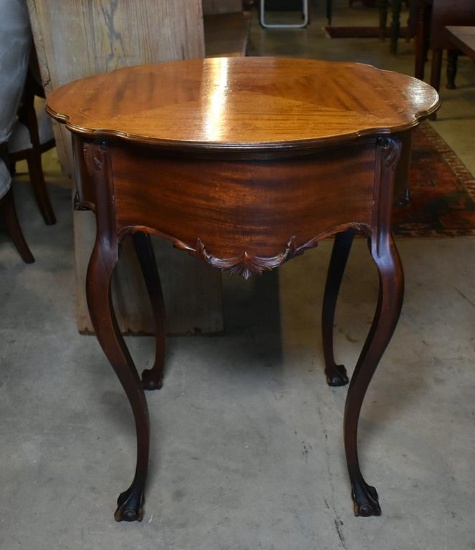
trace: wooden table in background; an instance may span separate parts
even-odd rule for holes
[[[453,43],[453,45],[459,49],[472,60],[475,61],[475,26],[447,26],[445,30],[449,40]]]
[[[415,7],[417,15],[416,31],[415,76],[420,79],[424,79],[424,68],[429,48],[432,50],[431,60],[430,83],[435,89],[439,91],[443,54],[443,50],[447,50],[447,88],[454,89],[457,69],[457,49],[445,30],[446,26],[470,25],[475,23],[475,2],[471,0],[417,0]]]
[[[80,203],[96,212],[97,237],[88,268],[87,287],[89,309],[98,340],[116,372],[133,408],[137,434],[137,460],[134,481],[119,498],[116,520],[140,520],[149,458],[149,419],[143,388],[161,388],[165,339],[163,302],[149,235],[157,235],[212,266],[246,278],[274,268],[316,246],[323,237],[336,236],[325,292],[322,324],[326,375],[329,385],[344,385],[349,381],[344,366],[334,363],[332,334],[336,300],[354,233],[365,235],[380,281],[379,296],[373,323],[353,373],[346,402],[344,425],[345,450],[356,516],[380,515],[377,491],[364,480],[358,463],[357,426],[364,395],[398,320],[403,296],[403,270],[390,230],[395,184],[407,182],[411,130],[438,108],[438,95],[430,86],[414,78],[359,64],[284,58],[244,58],[233,57],[178,62],[126,68],[70,83],[52,92],[48,99],[48,112],[72,132]],[[154,367],[140,378],[116,324],[110,295],[111,277],[118,259],[120,246],[126,236],[131,234],[142,267],[157,323],[157,349]]]

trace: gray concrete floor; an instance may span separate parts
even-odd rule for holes
[[[46,171],[59,224],[44,226],[23,177],[14,185],[22,226],[37,263],[25,266],[4,233],[0,231],[0,365],[0,487],[0,549],[5,550],[97,549],[236,550],[351,550],[368,549],[467,550],[475,547],[475,476],[472,465],[475,454],[475,259],[473,238],[397,239],[406,274],[406,297],[399,325],[368,392],[360,423],[361,462],[366,477],[380,492],[383,515],[379,518],[354,518],[342,446],[342,419],[346,388],[329,389],[324,380],[319,319],[325,273],[331,245],[327,240],[315,250],[250,283],[225,277],[226,335],[221,337],[170,337],[164,390],[148,394],[153,439],[145,518],[141,524],[116,524],[112,517],[115,499],[131,480],[134,455],[134,427],[123,392],[94,337],[79,336],[75,324],[71,205],[70,193],[51,156]],[[402,42],[398,57],[387,56],[387,45],[373,40],[330,40],[322,37],[323,11],[317,7],[310,27],[303,31],[264,31],[253,24],[250,46],[258,53],[358,60],[411,73],[413,45]],[[362,239],[352,251],[336,319],[337,359],[352,370],[373,314],[378,281]],[[435,126],[474,173],[475,66],[462,58],[457,91],[441,90],[443,106]],[[336,6],[334,25],[353,23],[361,17],[377,17],[375,12],[356,5],[351,11]],[[138,364],[150,364],[152,341],[148,337],[127,338]]]

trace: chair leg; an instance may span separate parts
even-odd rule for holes
[[[50,201],[44,178],[41,160],[41,153],[33,148],[28,154],[26,159],[30,178],[37,204],[45,223],[48,225],[52,225],[56,223],[55,214]]]
[[[379,15],[379,29],[380,37],[379,35],[380,40],[384,41],[386,36],[387,28],[387,16],[388,0],[378,0],[377,4]]]
[[[10,188],[9,190],[0,201],[0,211],[4,218],[6,227],[21,257],[25,263],[33,263],[35,260],[27,244],[22,232],[18,219],[14,202],[12,189]]]
[[[447,80],[446,89],[456,89],[455,79],[456,79],[458,59],[458,52],[454,50],[448,50],[447,55]]]
[[[415,56],[415,77],[421,80],[424,80],[424,68],[429,48],[430,11],[425,4],[425,2],[419,2],[417,9],[417,15],[415,35],[415,43],[416,47]]]
[[[433,88],[438,92],[440,88],[440,84],[442,60],[443,49],[432,49],[432,59],[431,68],[430,83]],[[429,120],[437,120],[437,113],[433,113],[429,118]]]
[[[326,12],[327,24],[330,26],[332,22],[332,16],[333,8],[332,1],[334,0],[326,0]],[[350,8],[352,3],[351,0],[350,1]]]
[[[400,33],[400,22],[401,4],[402,4],[401,0],[392,0],[392,11],[391,34],[390,53],[393,54],[397,53],[399,35]]]
[[[440,85],[441,72],[442,60],[442,53],[443,53],[442,49],[432,49],[432,59],[431,70],[430,83],[432,87],[439,91]]]

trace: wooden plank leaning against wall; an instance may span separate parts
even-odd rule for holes
[[[57,87],[72,80],[126,66],[204,57],[204,38],[201,0],[141,0],[112,2],[101,0],[27,0],[46,95]],[[169,333],[182,334],[198,331],[205,333],[221,332],[223,328],[220,272],[172,248],[170,244],[159,239],[153,239],[163,285],[168,319],[167,325]],[[126,242],[115,278],[114,298],[119,325],[123,332],[148,333],[153,332],[153,321],[145,288],[131,244]],[[88,211],[74,211],[74,229],[77,287],[77,321],[80,332],[92,332],[92,325],[88,314],[84,290],[87,265],[95,234],[94,215]],[[71,176],[70,148],[69,135],[58,130],[56,135],[59,155],[64,169]]]

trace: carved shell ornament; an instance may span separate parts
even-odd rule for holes
[[[219,258],[214,256],[207,251],[204,243],[198,238],[194,248],[178,240],[174,240],[174,246],[179,249],[186,251],[191,255],[200,258],[213,267],[229,271],[231,275],[238,275],[247,280],[254,275],[260,275],[265,271],[269,271],[280,266],[285,262],[296,256],[302,255],[306,250],[318,246],[318,241],[330,235],[344,230],[351,229],[355,230],[359,233],[366,234],[368,229],[365,225],[357,223],[350,223],[340,227],[333,228],[297,247],[296,242],[296,236],[292,236],[288,241],[284,250],[276,256],[270,257],[263,257],[252,255],[245,250],[241,255],[229,258]]]
[[[279,266],[296,254],[295,236],[292,236],[286,246],[284,251],[273,257],[266,257],[252,256],[245,251],[239,256],[223,259],[218,258],[208,253],[203,243],[198,238],[195,249],[186,248],[190,254],[198,257],[204,260],[213,267],[229,271],[231,275],[239,275],[247,280],[253,275],[261,275],[263,271],[269,271]]]

